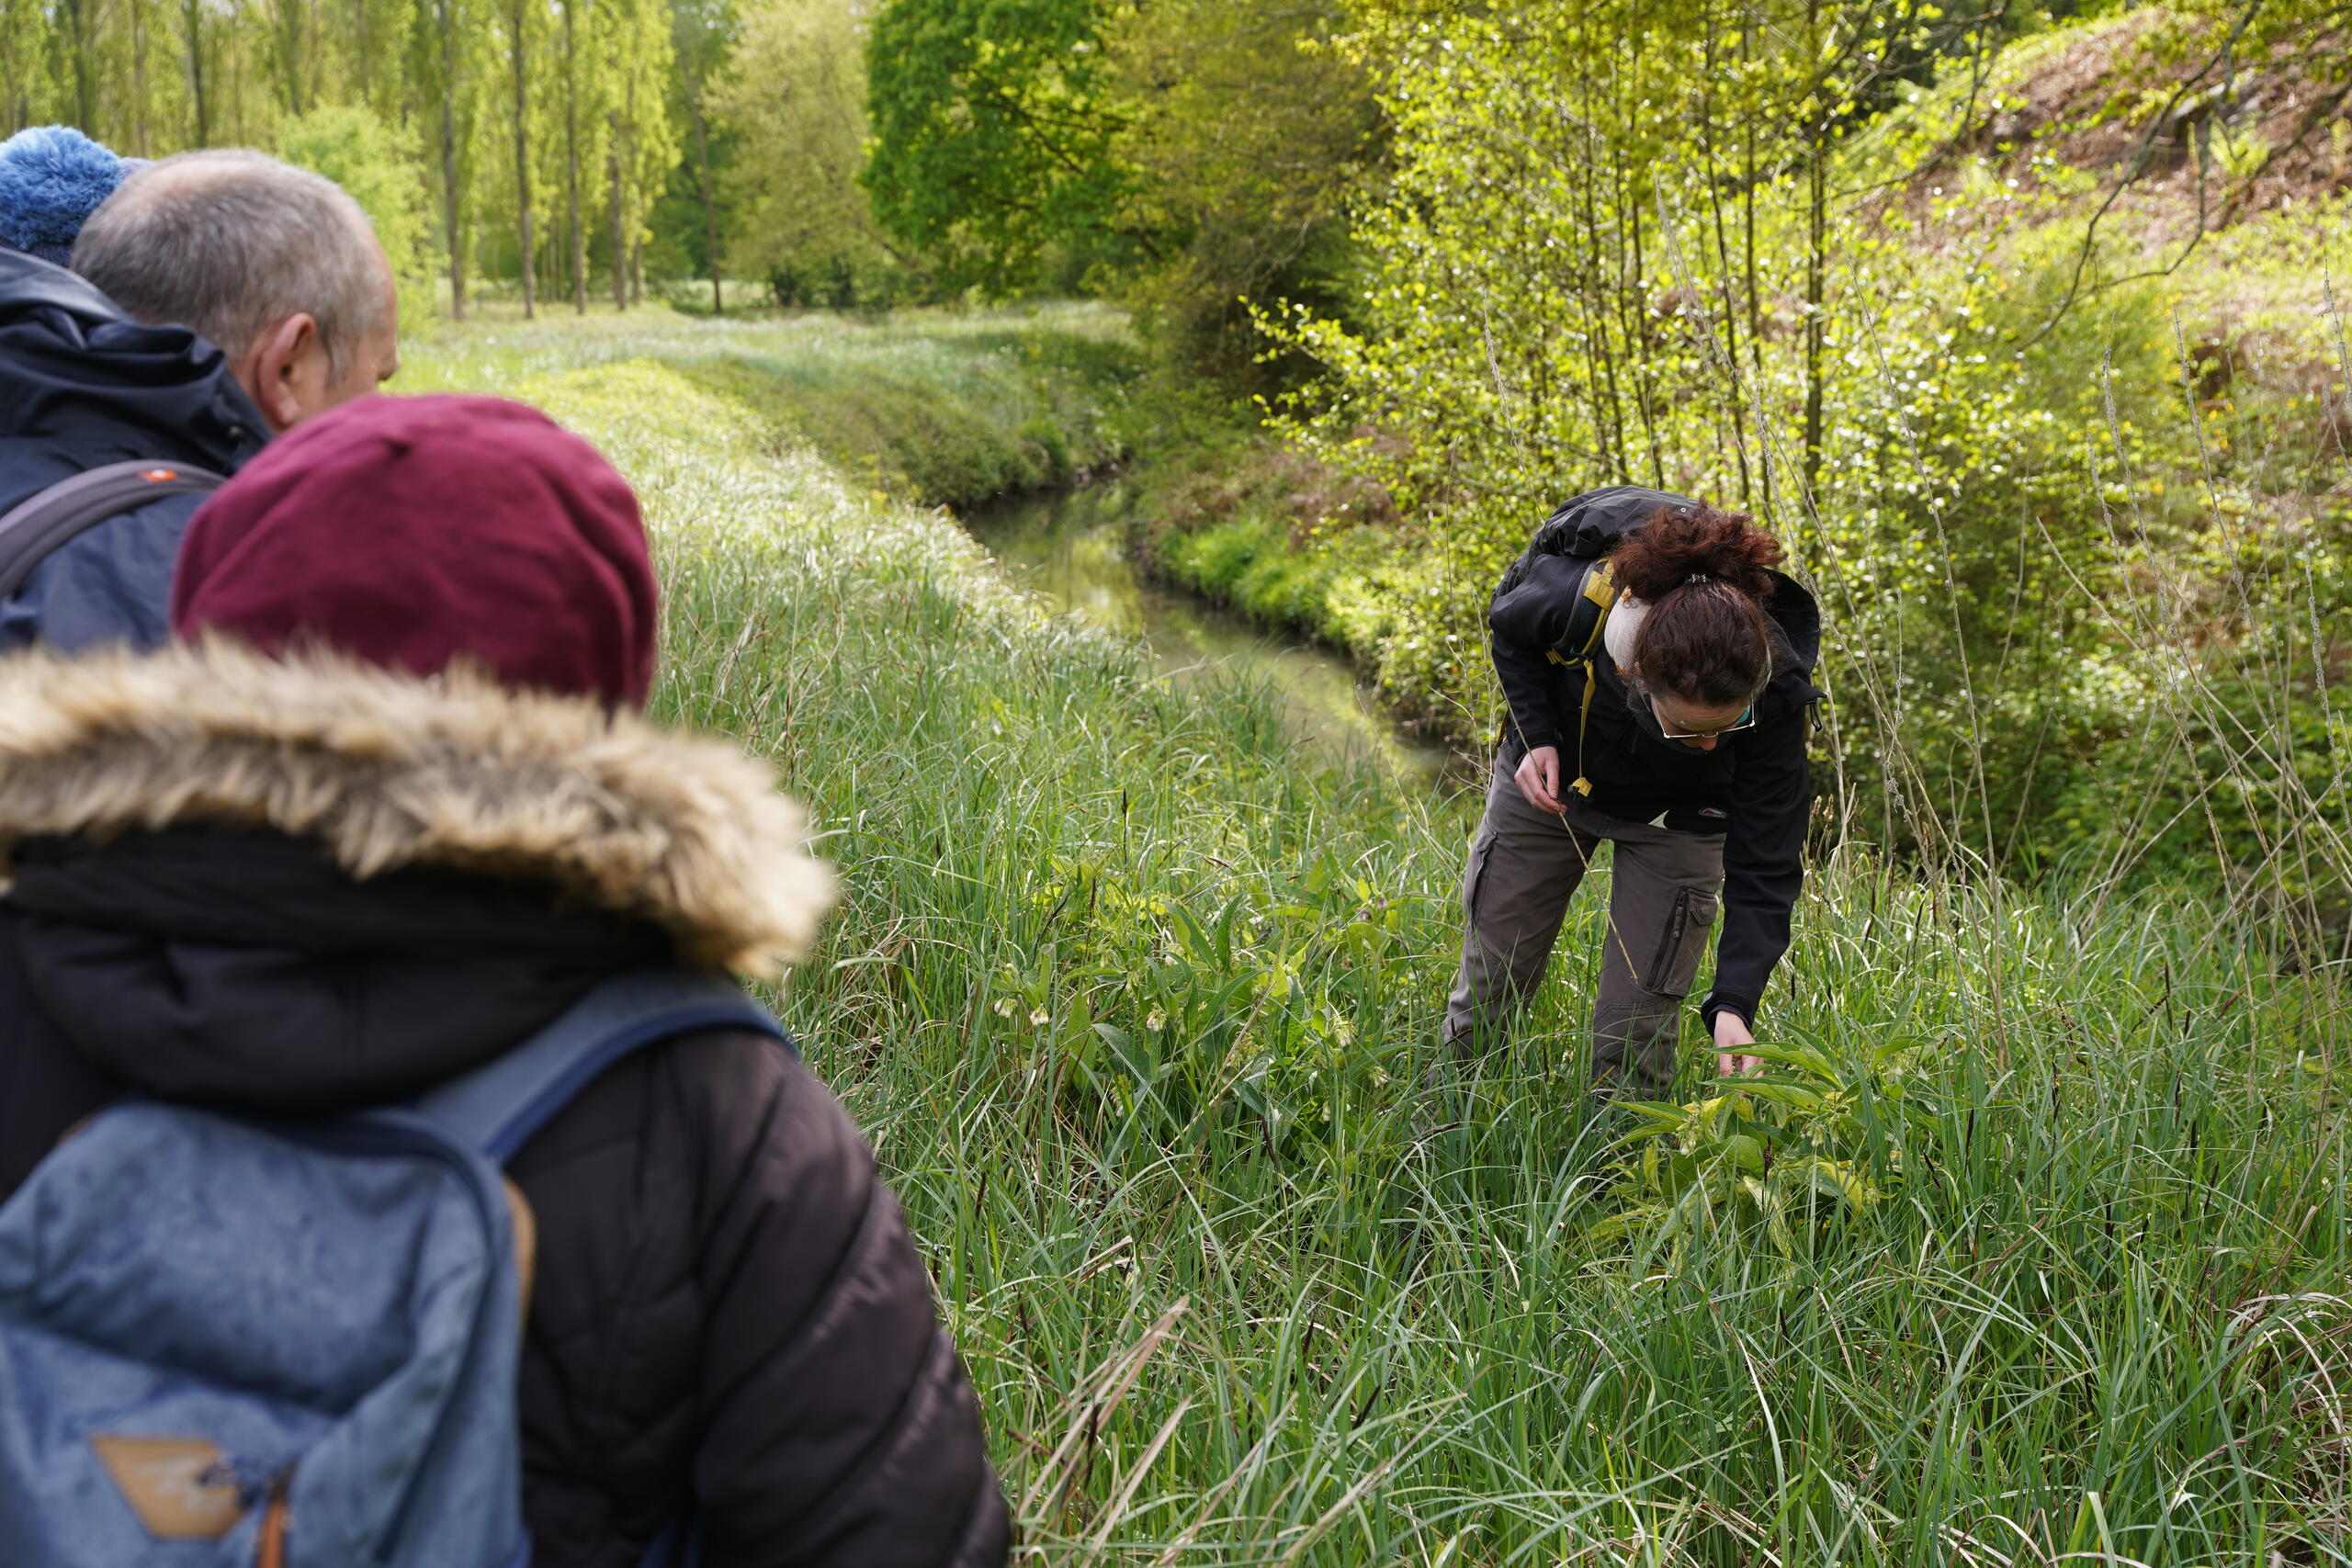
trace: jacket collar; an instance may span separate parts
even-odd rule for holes
[[[0,318],[38,308],[55,308],[93,321],[128,322],[130,319],[104,293],[74,273],[24,252],[0,244]]]
[[[178,459],[232,473],[267,440],[266,423],[231,373],[222,351],[185,326],[139,324],[100,290],[77,275],[21,252],[0,251],[0,439],[62,443],[120,457]]]
[[[345,874],[361,880],[401,867],[444,868],[549,886],[584,907],[659,925],[685,962],[767,977],[807,951],[833,894],[831,871],[808,853],[801,812],[774,791],[771,771],[723,742],[662,730],[585,699],[511,692],[471,671],[421,679],[317,654],[279,661],[215,640],[144,655],[109,653],[74,660],[39,651],[0,661],[0,875],[14,875],[16,848],[27,838],[107,838],[131,830],[195,826],[271,830],[318,842]]]

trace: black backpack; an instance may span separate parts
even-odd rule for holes
[[[185,464],[154,460],[132,460],[85,470],[34,493],[0,517],[0,599],[17,592],[43,559],[77,536],[99,523],[171,495],[210,492],[227,481],[220,475]]]
[[[1584,492],[1563,503],[1540,525],[1526,549],[1507,569],[1495,592],[1489,610],[1489,627],[1508,641],[1565,665],[1583,662],[1598,646],[1609,609],[1618,597],[1609,557],[1618,542],[1664,510],[1692,511],[1702,504],[1690,498],[1643,487],[1617,486]]]
[[[1583,744],[1597,679],[1593,655],[1601,648],[1609,613],[1619,597],[1610,554],[1623,536],[1664,511],[1697,510],[1701,503],[1690,498],[1643,487],[1617,486],[1581,493],[1558,507],[1537,530],[1526,550],[1506,570],[1490,604],[1489,628],[1505,642],[1543,654],[1552,663],[1580,668],[1584,676],[1578,719],[1578,764],[1581,771]],[[1589,795],[1591,784],[1580,772],[1571,787]]]

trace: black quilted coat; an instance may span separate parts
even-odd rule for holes
[[[0,706],[43,720],[0,744],[0,833],[17,879],[0,911],[0,1192],[11,1192],[70,1126],[128,1088],[196,1102],[301,1115],[401,1097],[504,1050],[615,968],[672,955],[702,959],[812,923],[824,886],[797,848],[696,819],[736,789],[709,748],[623,722],[618,739],[645,750],[616,773],[613,731],[537,726],[492,691],[204,658],[178,649],[154,659],[0,671]],[[661,1043],[606,1073],[532,1140],[509,1167],[540,1228],[522,1384],[527,1515],[537,1568],[630,1568],[662,1526],[691,1506],[706,1531],[710,1564],[879,1568],[1002,1563],[1009,1530],[968,1381],[938,1321],[927,1276],[861,1136],[815,1073],[765,1037],[707,1032]],[[363,878],[345,867],[361,830],[395,863]],[[325,715],[350,725],[365,754],[340,754]],[[612,908],[613,870],[628,869],[634,908]],[[782,870],[737,885],[765,856]],[[604,750],[566,755],[591,730]]]

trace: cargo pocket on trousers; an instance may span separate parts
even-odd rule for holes
[[[1680,998],[1689,994],[1717,912],[1718,897],[1705,889],[1687,887],[1677,892],[1650,965],[1644,975],[1645,988],[1662,996]]]
[[[1493,834],[1481,830],[1474,839],[1466,865],[1462,897],[1465,919],[1475,930],[1476,911],[1476,902],[1493,845]]]

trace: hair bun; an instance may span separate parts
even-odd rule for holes
[[[1690,510],[1663,509],[1625,536],[1612,553],[1615,580],[1623,591],[1653,604],[1685,585],[1725,582],[1753,600],[1761,600],[1771,592],[1770,568],[1783,558],[1780,542],[1754,525],[1750,517],[1702,505]]]

